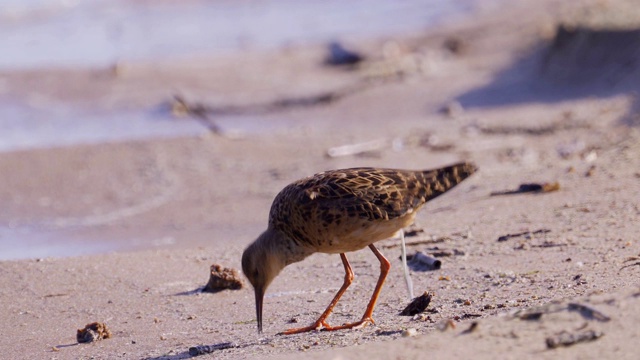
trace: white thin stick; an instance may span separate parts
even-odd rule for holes
[[[414,297],[412,280],[410,276],[409,269],[407,264],[406,247],[404,234],[404,230],[402,228],[399,232],[401,243],[401,256],[403,267],[405,280],[409,294],[409,298],[411,301]]]
[[[339,146],[328,149],[327,155],[332,158],[352,155],[356,155],[361,153],[378,150],[382,149],[388,146],[388,141],[385,139],[379,139],[366,142]]]

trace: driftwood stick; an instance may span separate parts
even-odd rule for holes
[[[238,343],[230,342],[226,342],[224,343],[220,343],[212,345],[202,345],[194,346],[189,348],[189,355],[196,356],[211,353],[215,351],[220,350],[231,348],[239,347]]]
[[[575,333],[563,332],[554,336],[546,338],[546,343],[548,349],[554,349],[560,347],[565,347],[573,345],[578,343],[585,342],[593,341],[599,338],[605,334],[600,331],[591,330]]]
[[[587,305],[576,303],[569,303],[566,308],[570,311],[576,311],[580,313],[584,317],[588,319],[593,319],[604,322],[611,320],[612,319],[600,311],[593,308]]]
[[[540,230],[531,231],[527,231],[513,234],[509,234],[501,236],[496,240],[499,242],[503,242],[509,240],[509,239],[518,237],[523,236],[528,236],[540,234],[546,234],[552,231],[548,229],[538,229]]]
[[[490,193],[490,196],[510,195],[526,193],[544,193],[556,191],[560,190],[560,186],[558,182],[553,182],[551,183],[529,183],[521,184],[518,189],[514,190],[498,191]]]

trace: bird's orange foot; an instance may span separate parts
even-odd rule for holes
[[[360,329],[366,326],[370,323],[375,325],[375,321],[370,317],[368,317],[356,322],[333,327],[327,326],[322,330],[328,331],[332,331],[346,329]]]
[[[277,334],[280,335],[289,335],[307,332],[323,330],[326,329],[331,328],[330,324],[329,326],[325,321],[317,321],[317,322],[310,326],[306,327],[289,329],[280,333]]]
[[[328,324],[324,321],[319,321],[312,325],[307,327],[289,329],[277,334],[280,335],[289,335],[302,333],[306,332],[317,331],[333,331],[347,329],[360,329],[366,326],[370,323],[375,325],[375,321],[370,317],[361,320],[357,322],[336,326],[332,326]]]

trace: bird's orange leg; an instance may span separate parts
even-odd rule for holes
[[[381,268],[380,275],[371,299],[361,320],[357,322],[333,327],[326,327],[325,330],[331,331],[336,330],[356,328],[356,329],[361,328],[371,323],[375,323],[372,317],[372,314],[381,290],[388,273],[391,266],[390,262],[378,251],[373,244],[369,245],[369,246],[380,262]]]
[[[300,333],[324,329],[329,330],[333,330],[334,328],[327,324],[326,320],[341,297],[346,291],[353,281],[354,275],[345,253],[340,254],[345,270],[345,276],[343,284],[331,302],[323,313],[313,325],[306,327],[289,329],[279,334],[283,335],[287,335]]]

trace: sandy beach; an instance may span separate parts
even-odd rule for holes
[[[422,32],[343,44],[365,56],[365,61],[351,68],[325,66],[326,46],[298,46],[213,57],[154,62],[122,62],[106,68],[59,68],[0,72],[1,98],[43,107],[65,104],[109,114],[136,113],[157,115],[159,127],[181,122],[194,126],[185,134],[0,152],[0,259],[1,359],[187,359],[189,347],[233,342],[233,346],[197,357],[205,359],[387,359],[438,358],[513,359],[635,359],[640,335],[640,119],[638,94],[640,81],[640,10],[629,0],[563,2],[548,0],[535,2],[518,1],[499,10],[479,8],[474,14]],[[416,295],[428,291],[433,297],[425,313],[414,317],[398,315],[409,302],[401,267],[399,241],[391,239],[377,244],[393,265],[374,313],[376,324],[361,329],[282,336],[276,333],[315,322],[340,286],[345,275],[338,255],[316,254],[283,270],[270,287],[264,303],[264,334],[257,334],[253,290],[246,280],[242,289],[203,293],[212,263],[239,270],[242,251],[265,229],[273,197],[290,182],[324,170],[363,166],[415,169],[435,168],[463,160],[475,162],[480,170],[453,190],[427,204],[416,217],[415,234],[407,237],[407,252],[436,254],[443,267],[434,271],[411,271]],[[349,254],[356,278],[329,320],[333,325],[360,320],[379,273],[379,264],[369,250]],[[95,321],[107,324],[112,337],[89,344],[77,342],[76,331]],[[504,194],[531,183],[552,185],[550,191]],[[339,153],[355,145],[367,149],[350,154]]]

